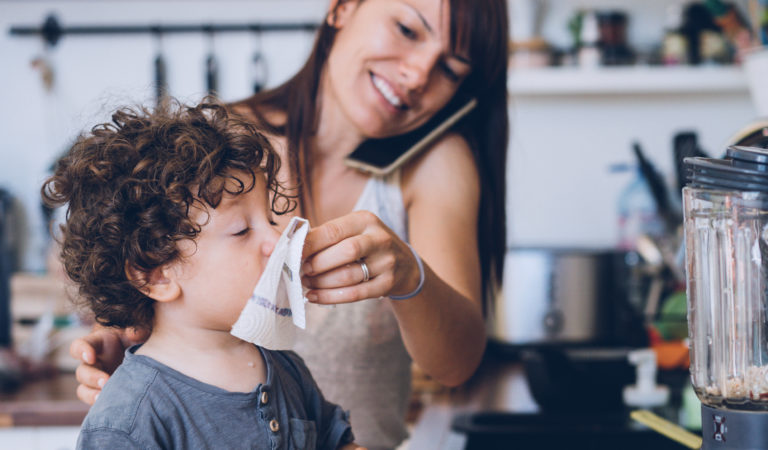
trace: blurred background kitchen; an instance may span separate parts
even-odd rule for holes
[[[627,407],[622,388],[635,382],[635,365],[662,369],[673,389],[649,388],[639,400],[656,399],[653,407],[675,406],[668,418],[696,430],[695,418],[685,415],[685,405],[687,365],[684,280],[682,273],[680,191],[684,178],[682,157],[700,155],[721,156],[730,143],[768,144],[768,88],[760,79],[768,79],[767,29],[768,5],[762,0],[715,1],[509,0],[511,23],[509,97],[511,124],[508,176],[509,245],[504,284],[489,320],[491,358],[468,386],[449,392],[416,376],[410,448],[464,448],[494,445],[520,433],[519,416],[491,416],[500,426],[491,441],[479,441],[477,411],[529,413],[563,409],[562,404],[596,403],[595,412],[608,412]],[[281,83],[299,67],[311,48],[315,25],[324,18],[327,0],[133,1],[5,1],[0,2],[0,95],[5,105],[0,111],[0,379],[0,445],[10,448],[73,448],[78,425],[88,407],[74,399],[74,361],[66,355],[69,342],[87,331],[91,325],[70,308],[62,275],[53,270],[49,224],[55,214],[42,208],[38,188],[58,156],[83,127],[99,121],[115,106],[126,103],[154,103],[162,90],[185,101],[196,101],[212,89],[226,102]],[[584,387],[582,397],[568,398],[582,374],[600,395]],[[622,424],[609,424],[630,434],[644,431]],[[542,423],[526,422],[523,428],[534,431]],[[649,347],[656,353],[631,353]]]

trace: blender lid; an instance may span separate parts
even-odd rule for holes
[[[687,169],[687,185],[692,187],[708,189],[768,192],[768,150],[754,147],[730,146],[727,151],[725,159],[698,157],[689,157],[684,159],[684,163]]]
[[[727,150],[726,157],[732,159],[735,166],[749,168],[753,170],[764,171],[768,171],[768,149],[765,149],[756,147],[730,146]]]

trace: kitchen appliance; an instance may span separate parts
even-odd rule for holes
[[[702,449],[768,449],[768,302],[768,150],[754,147],[730,146],[724,159],[697,157],[684,159],[689,172],[687,186],[683,189],[689,332],[691,344],[691,362],[690,369],[693,386],[702,404]]]
[[[532,396],[542,413],[549,414],[605,414],[622,412],[625,406],[622,397],[622,392],[625,386],[635,382],[635,370],[628,360],[629,348],[599,348],[593,347],[569,348],[551,346],[522,351],[522,360],[525,377]]]
[[[590,345],[613,346],[643,346],[645,337],[641,316],[627,303],[627,288],[629,268],[626,262],[627,252],[608,250],[515,247],[508,250],[505,260],[502,291],[489,313],[489,332],[492,342],[502,344],[507,347],[525,349],[544,346],[579,346]]]

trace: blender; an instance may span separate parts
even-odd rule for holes
[[[688,308],[692,384],[701,402],[703,449],[768,449],[768,282],[768,150],[754,147],[730,146],[724,159],[693,157],[684,159],[688,172],[688,182],[683,191]]]

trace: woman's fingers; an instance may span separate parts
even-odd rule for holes
[[[77,397],[86,404],[91,405],[95,403],[97,395],[102,391],[89,388],[82,384],[77,387],[76,392]]]
[[[81,364],[76,369],[75,375],[77,380],[83,387],[94,390],[100,390],[104,385],[109,377],[108,374],[99,368],[89,365]]]
[[[86,364],[94,364],[96,360],[96,355],[100,352],[102,339],[94,333],[92,333],[84,338],[76,339],[71,343],[69,348],[70,356]]]
[[[311,229],[308,233],[305,242],[303,252],[303,257],[307,258],[322,250],[330,247],[352,236],[362,235],[365,230],[369,225],[378,221],[378,218],[372,213],[368,211],[356,211],[341,217],[337,218]]]
[[[357,284],[363,281],[363,272],[359,263],[351,263],[316,276],[305,276],[302,280],[305,287],[312,289],[322,289],[335,288]]]
[[[411,249],[404,243],[372,213],[367,211],[357,211],[322,225],[310,231],[305,242],[304,251],[305,258],[302,279],[303,284],[311,289],[306,296],[310,301],[325,304],[334,304],[351,302],[388,295],[392,292],[411,292],[410,286],[418,281],[418,272]],[[365,280],[365,273],[361,266],[361,262],[365,263],[368,270],[369,280]]]
[[[318,252],[306,259],[302,267],[303,273],[310,276],[322,274],[355,262],[368,257],[375,249],[381,246],[377,239],[373,233],[368,233],[347,238],[332,246]]]
[[[360,262],[354,262],[321,274],[316,276],[306,276],[302,279],[305,286],[311,289],[322,289],[337,288],[361,283],[365,281],[365,275]],[[369,280],[374,276],[371,266],[367,264]]]
[[[313,289],[326,289],[337,288],[354,285],[365,282],[391,270],[395,259],[391,253],[383,252],[379,253],[371,252],[365,257],[313,276],[304,275],[302,279],[303,284],[308,288]],[[368,280],[365,279],[366,271],[363,270],[362,264],[365,264],[367,270]]]
[[[123,335],[120,331],[112,329],[96,329],[90,334],[80,339],[75,340],[70,346],[69,350],[72,357],[82,362],[76,369],[76,378],[80,385],[77,392],[80,399],[87,403],[92,404],[94,398],[106,382],[110,374],[122,361],[124,353],[124,348],[122,340]]]
[[[306,296],[309,301],[320,304],[338,304],[355,302],[361,300],[386,296],[391,288],[392,284],[392,276],[390,271],[373,278],[367,282],[359,283],[350,286],[328,289],[313,289],[307,292]]]

